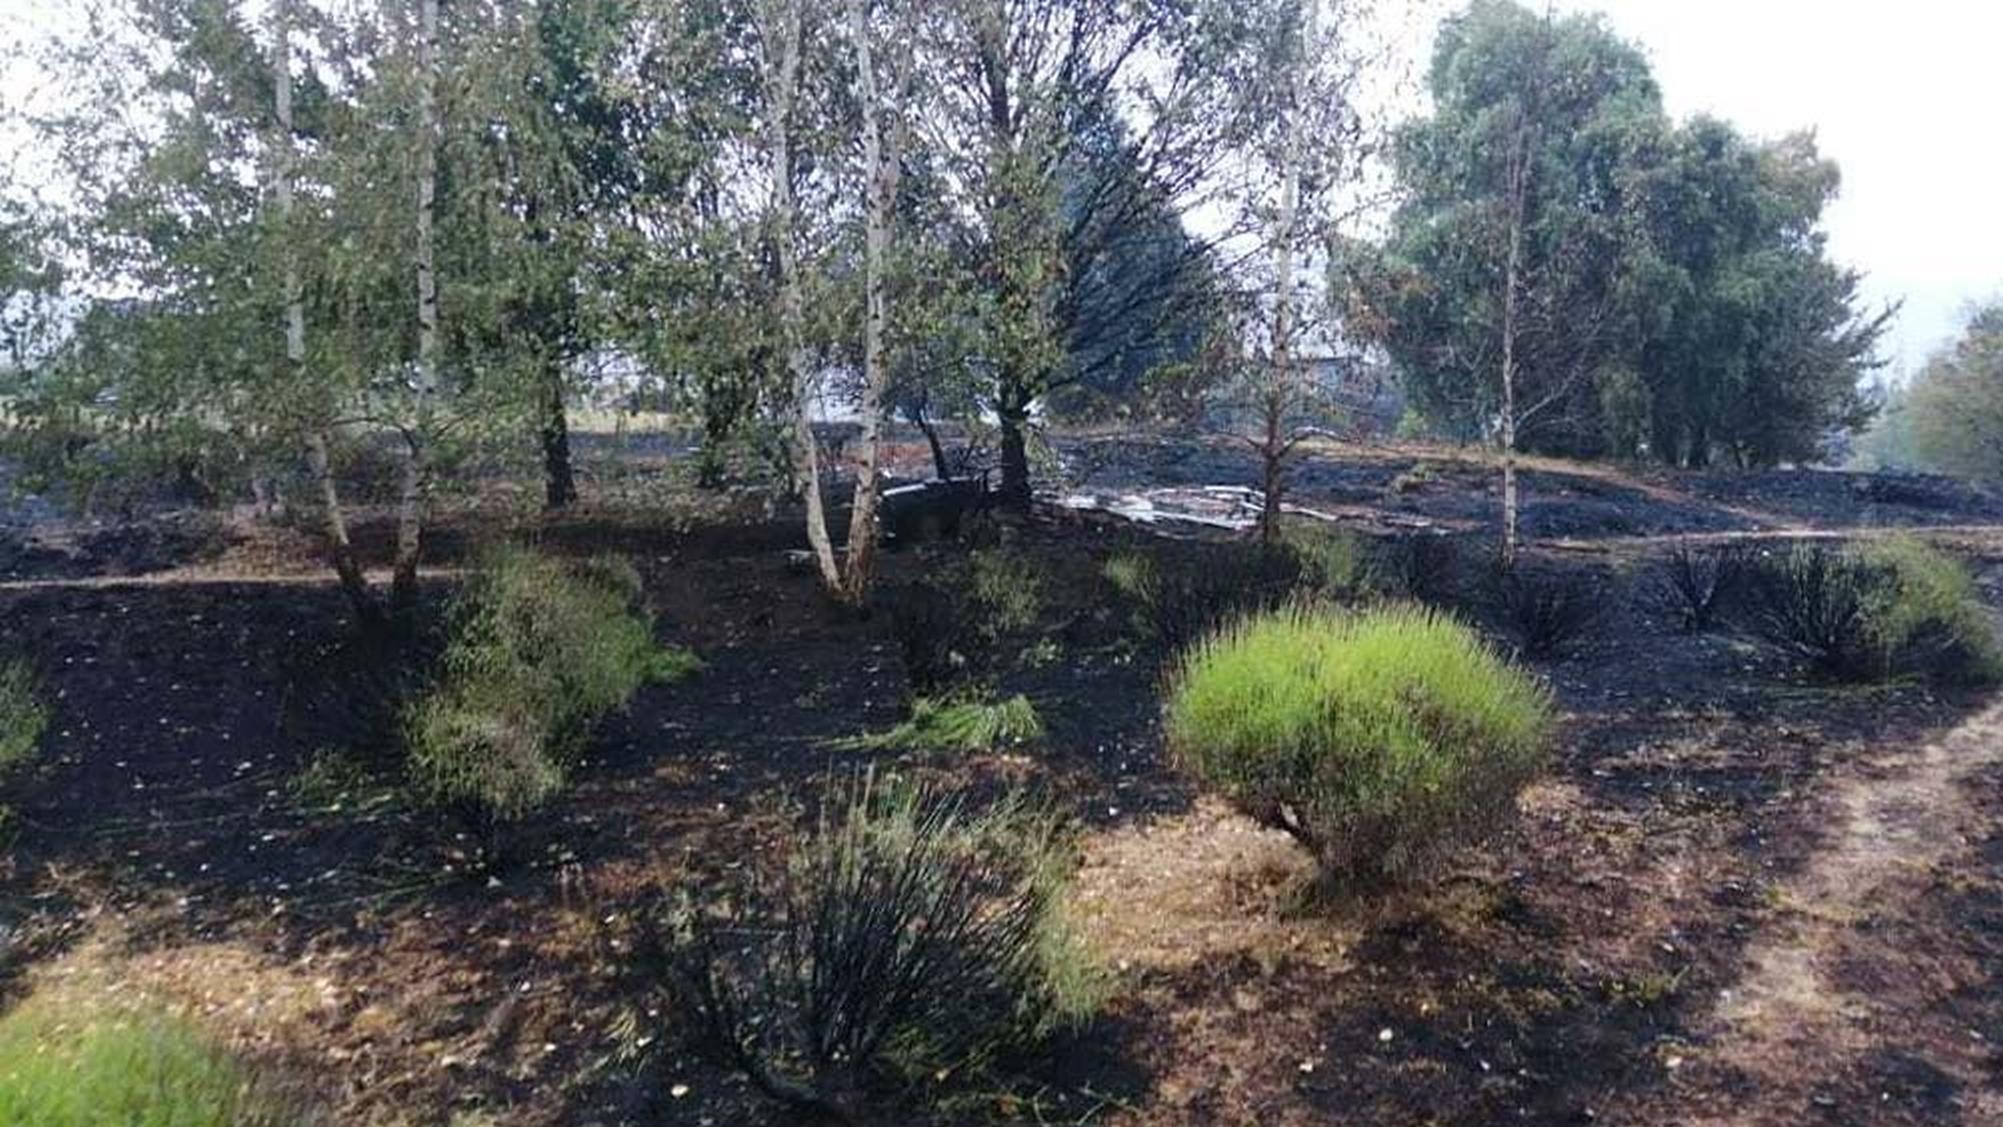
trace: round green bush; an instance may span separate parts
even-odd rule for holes
[[[1362,885],[1402,880],[1420,872],[1452,845],[1478,839],[1513,812],[1517,792],[1542,767],[1553,720],[1548,693],[1455,620],[1420,608],[1388,607],[1355,613],[1298,606],[1245,618],[1192,647],[1170,679],[1166,723],[1170,747],[1183,768],[1259,821],[1292,834],[1316,855],[1326,879]]]

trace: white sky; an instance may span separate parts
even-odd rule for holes
[[[1843,168],[1843,193],[1826,215],[1833,257],[1866,273],[1867,291],[1874,301],[1905,300],[1886,347],[1894,373],[1911,368],[1956,331],[1968,303],[2003,293],[2003,23],[2003,0],[1904,0],[1896,5],[1845,0],[1553,0],[1560,10],[1605,12],[1613,28],[1648,51],[1672,115],[1711,112],[1762,138],[1806,127],[1816,129],[1822,151]],[[20,41],[71,9],[67,0],[0,0],[0,43]],[[22,97],[25,75],[0,74],[0,101]],[[0,161],[21,159],[19,138],[0,136]],[[1441,0],[1415,0],[1423,20],[1450,6]]]

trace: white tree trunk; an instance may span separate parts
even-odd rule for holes
[[[400,474],[396,548],[392,584],[392,604],[402,610],[415,604],[427,474],[426,457],[438,386],[439,321],[435,253],[438,129],[438,0],[420,0],[416,236],[415,253],[418,327],[417,364],[411,424],[405,431],[405,452]]]
[[[1275,291],[1261,450],[1263,465],[1262,500],[1259,525],[1261,537],[1269,545],[1278,538],[1284,499],[1285,461],[1291,445],[1286,429],[1288,415],[1295,398],[1292,346],[1294,327],[1294,266],[1298,222],[1306,74],[1318,22],[1319,0],[1308,0],[1304,11],[1301,52],[1293,63],[1291,103],[1280,167],[1280,196],[1273,240]]]
[[[1515,396],[1518,307],[1521,284],[1521,250],[1528,188],[1526,124],[1519,119],[1512,138],[1507,174],[1506,253],[1502,295],[1500,444],[1502,467],[1502,521],[1500,559],[1503,569],[1513,569],[1517,559],[1519,518],[1519,498],[1517,464],[1517,409]]]
[[[796,453],[800,479],[805,485],[807,535],[824,584],[830,592],[839,593],[843,585],[828,533],[820,483],[818,447],[812,428],[812,378],[804,338],[804,309],[795,235],[796,205],[792,188],[791,119],[798,92],[801,28],[800,0],[763,0],[763,32],[765,39],[764,76],[767,101],[767,137],[770,160],[772,226],[779,268],[779,314],[783,349],[795,406]]]
[[[292,387],[303,391],[307,385],[303,297],[292,221],[295,207],[295,152],[291,54],[292,0],[275,0],[273,8],[274,34],[274,84],[277,131],[274,147],[274,197],[280,228],[286,364]],[[348,530],[336,478],[332,469],[324,420],[316,418],[306,420],[306,460],[321,507],[332,562],[344,590],[358,616],[368,620],[375,609]]]
[[[866,599],[878,537],[877,518],[880,438],[889,377],[886,338],[889,303],[886,275],[891,247],[899,168],[895,127],[886,138],[868,12],[870,0],[848,0],[857,61],[857,96],[862,109],[864,168],[866,175],[864,377],[860,407],[860,435],[857,475],[841,594],[845,601],[859,605]]]

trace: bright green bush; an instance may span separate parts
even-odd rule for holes
[[[1327,878],[1365,885],[1413,876],[1450,846],[1480,837],[1513,811],[1516,794],[1542,765],[1553,719],[1547,693],[1455,620],[1424,610],[1396,606],[1354,613],[1291,606],[1238,621],[1191,648],[1171,679],[1166,718],[1170,746],[1183,767],[1261,822],[1292,834],[1315,855]]]
[[[1032,703],[1021,694],[997,702],[984,696],[965,695],[952,698],[914,698],[908,719],[885,731],[859,737],[849,743],[855,749],[878,751],[956,751],[972,753],[1035,742],[1043,737],[1043,724]]]
[[[406,711],[405,722],[412,774],[429,795],[489,823],[513,821],[544,803],[563,786],[566,767],[594,725],[605,715],[624,706],[643,682],[687,673],[689,657],[655,647],[650,618],[635,605],[640,584],[629,566],[611,560],[571,563],[512,547],[490,556],[461,590],[450,612],[450,636],[435,685]]]
[[[0,661],[0,777],[15,770],[31,759],[48,723],[48,709],[41,696],[39,681],[27,661],[16,658]]]
[[[241,1062],[208,1042],[189,1023],[150,1009],[79,1007],[34,995],[0,1019],[0,1123],[54,1127],[270,1127],[299,1120],[262,1094]]]

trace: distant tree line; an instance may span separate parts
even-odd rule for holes
[[[1254,420],[1266,512],[1280,512],[1289,456],[1319,416],[1306,361],[1391,361],[1429,426],[1504,450],[1742,464],[1814,458],[1824,436],[1870,417],[1859,387],[1888,314],[1861,310],[1856,275],[1827,261],[1818,219],[1838,180],[1806,135],[1755,143],[1712,119],[1671,123],[1641,53],[1591,18],[1543,18],[1505,0],[1479,0],[1444,24],[1429,75],[1432,111],[1393,130],[1373,118],[1360,91],[1389,76],[1367,4],[1347,0],[588,0],[119,0],[12,62],[52,80],[61,94],[10,109],[59,185],[0,184],[8,449],[35,479],[96,495],[127,476],[170,474],[206,494],[312,511],[358,611],[376,599],[350,544],[345,511],[362,494],[394,511],[393,607],[412,599],[430,500],[476,458],[532,457],[551,509],[579,496],[569,432],[584,357],[613,352],[632,358],[699,433],[698,482],[721,484],[735,454],[752,454],[805,500],[807,536],[830,591],[859,602],[868,589],[884,424],[897,413],[928,428],[942,473],[953,470],[934,423],[990,435],[1000,502],[1025,507],[1043,418],[1187,418],[1223,399]],[[812,412],[832,392],[862,420],[848,528],[832,529]]]

